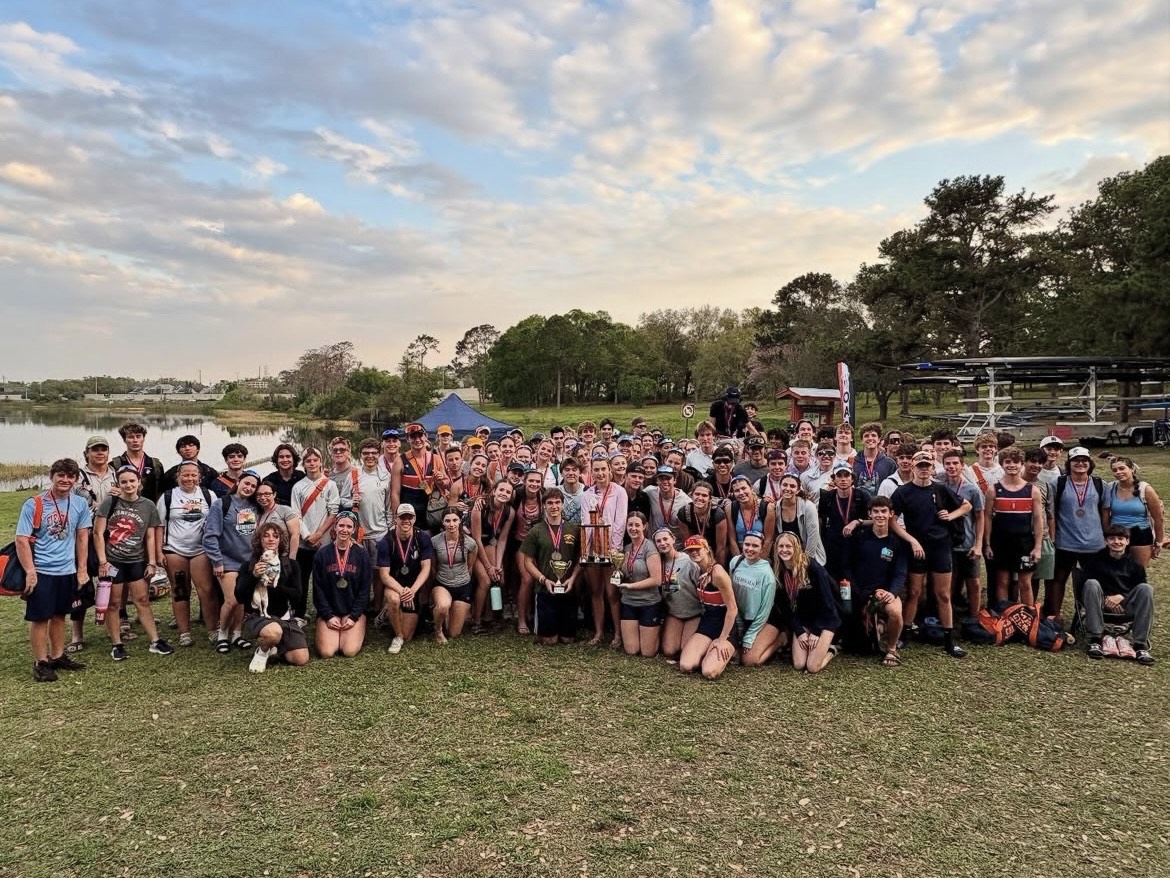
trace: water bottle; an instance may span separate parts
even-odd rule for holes
[[[489,591],[491,608],[494,613],[503,610],[503,599],[501,586],[497,583],[493,583]]]
[[[843,609],[846,614],[852,614],[852,589],[850,580],[846,579],[842,579],[839,584],[839,591]]]
[[[95,592],[95,622],[100,624],[104,622],[105,615],[109,605],[112,588],[112,580],[108,577],[102,577],[98,580]]]

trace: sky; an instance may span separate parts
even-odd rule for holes
[[[668,307],[767,307],[775,290],[806,271],[825,271],[847,283],[884,237],[922,218],[922,200],[941,179],[967,174],[1003,174],[1009,188],[1054,194],[1065,209],[1093,196],[1100,178],[1140,167],[1170,147],[1170,12],[1162,0],[891,0],[331,0],[115,0],[6,0],[0,7],[0,295],[7,317],[0,372],[9,380],[98,374],[222,378],[275,374],[311,347],[349,339],[364,363],[393,369],[405,345],[422,332],[440,339],[437,363],[449,361],[464,330],[485,322],[503,330],[529,314],[599,309],[632,324],[645,312]]]

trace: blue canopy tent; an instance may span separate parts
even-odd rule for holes
[[[482,425],[490,428],[492,438],[499,439],[515,427],[494,419],[472,408],[457,395],[452,392],[433,409],[417,420],[433,435],[440,425],[449,425],[457,439],[474,432],[477,427]]]

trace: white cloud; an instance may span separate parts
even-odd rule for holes
[[[52,176],[36,165],[15,161],[10,161],[0,166],[0,180],[18,187],[36,189],[47,189],[54,186],[55,182]]]
[[[38,32],[25,22],[0,24],[0,63],[22,80],[33,82],[42,87],[49,86],[73,88],[102,95],[112,95],[126,89],[115,80],[95,75],[68,65],[63,56],[78,53],[78,47],[71,39],[59,34]]]

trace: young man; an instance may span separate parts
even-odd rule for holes
[[[856,459],[856,453],[853,446],[854,432],[851,424],[844,422],[837,426],[834,432],[834,443],[835,458],[834,463],[844,463],[852,468]]]
[[[378,439],[366,438],[359,444],[359,457],[362,465],[358,475],[358,504],[354,510],[358,516],[359,524],[364,532],[363,545],[371,559],[376,559],[378,544],[387,533],[389,517],[388,513],[390,478],[379,466],[380,446]],[[374,589],[371,598],[371,608],[379,612],[382,607],[380,589]],[[452,452],[458,455],[458,449],[453,447]]]
[[[897,470],[897,464],[881,451],[882,424],[874,422],[861,425],[862,451],[854,458],[853,469],[856,486],[867,493],[872,497],[877,495],[881,482]]]
[[[856,529],[848,541],[848,577],[851,582],[854,619],[853,632],[858,631],[867,611],[871,614],[875,627],[879,617],[884,620],[885,645],[878,644],[884,651],[883,665],[890,667],[901,664],[897,646],[904,626],[902,596],[907,581],[909,552],[905,542],[891,532],[892,511],[890,500],[880,495],[871,500],[868,512],[871,526]]]
[[[943,474],[943,455],[953,448],[960,448],[956,434],[948,428],[941,428],[931,432],[928,442],[936,462],[936,477],[941,478]]]
[[[1053,580],[1045,586],[1044,611],[1046,615],[1061,616],[1066,583],[1073,570],[1079,566],[1083,568],[1088,561],[1105,549],[1103,505],[1104,485],[1100,478],[1093,475],[1094,466],[1090,453],[1086,448],[1078,446],[1069,451],[1066,473],[1058,479],[1054,501],[1055,547],[1056,551]]]
[[[430,496],[436,490],[444,492],[451,486],[445,471],[442,459],[427,450],[427,432],[421,423],[411,423],[405,429],[410,448],[395,461],[391,482],[390,508],[398,509],[402,503],[410,503],[415,509],[418,526],[425,531],[427,519],[427,508]],[[514,453],[514,442],[508,452]]]
[[[695,427],[695,436],[699,447],[688,453],[685,464],[700,473],[706,473],[713,467],[712,456],[715,449],[715,431],[714,424],[709,421],[702,421]]]
[[[905,614],[908,626],[914,631],[918,604],[928,576],[938,607],[938,616],[944,630],[944,653],[956,658],[966,657],[966,652],[955,643],[953,638],[952,579],[953,552],[950,522],[970,513],[971,505],[945,486],[935,483],[933,477],[935,464],[929,452],[919,451],[913,459],[913,481],[898,488],[891,499],[893,513],[904,516],[904,527],[921,545],[923,557],[916,557],[910,562],[909,591]]]
[[[552,645],[558,642],[566,644],[574,641],[577,622],[577,600],[574,590],[580,571],[577,563],[580,551],[580,530],[578,525],[563,520],[563,495],[559,488],[546,489],[543,501],[543,521],[530,528],[519,549],[520,561],[524,571],[536,586],[536,640],[543,645]]]
[[[785,453],[777,449],[772,449],[767,452],[767,473],[752,486],[758,495],[767,499],[772,503],[780,502],[782,496],[781,481],[786,473],[787,461]]]
[[[383,430],[382,437],[381,455],[378,462],[379,470],[388,480],[391,476],[394,464],[398,458],[401,448],[401,432],[395,427]]]
[[[125,451],[108,463],[115,472],[121,467],[127,465],[133,466],[139,473],[140,485],[140,496],[156,502],[161,495],[164,470],[160,459],[147,455],[144,451],[144,442],[147,429],[144,425],[134,422],[126,422],[118,431],[125,445]]]
[[[580,467],[578,463],[573,457],[569,456],[560,464],[562,480],[561,490],[563,503],[562,510],[562,515],[565,521],[576,524],[581,524],[581,503],[585,490],[580,478]]]
[[[741,396],[738,387],[728,387],[723,397],[712,402],[709,411],[709,419],[713,425],[717,436],[736,438],[742,438],[745,434],[749,419],[745,410],[741,403]]]
[[[706,479],[712,486],[713,496],[716,503],[730,498],[731,490],[732,469],[734,461],[734,455],[730,448],[725,445],[717,448],[712,455],[712,470],[707,474]]]
[[[226,468],[224,472],[218,474],[208,487],[217,497],[225,497],[233,491],[244,471],[249,450],[242,444],[233,442],[224,446],[222,453]]]
[[[1034,604],[1033,572],[1040,559],[1044,529],[1044,511],[1042,495],[1038,487],[1023,479],[1024,454],[1017,448],[1008,448],[1002,452],[1000,461],[1005,475],[985,493],[984,552],[995,571],[995,598],[997,603],[1007,601],[1012,574],[1016,574],[1018,581],[1018,601],[1030,606]]]
[[[896,489],[902,485],[912,481],[913,477],[912,459],[919,449],[914,445],[904,443],[891,452],[896,464],[896,471],[884,479],[879,486],[878,496],[891,497]],[[960,470],[961,468],[961,453],[960,455]]]
[[[1039,478],[1048,457],[1044,450],[1033,449],[1024,454],[1024,479],[1028,482],[1036,485],[1041,494],[1044,511],[1044,529],[1040,559],[1033,573],[1034,590],[1039,591],[1039,583],[1044,582],[1046,589],[1053,577],[1055,561],[1055,549],[1052,538],[1055,526],[1054,516],[1055,484],[1050,484]]]
[[[1082,592],[1086,628],[1089,640],[1088,655],[1095,660],[1106,657],[1135,658],[1141,665],[1153,665],[1155,660],[1150,651],[1149,637],[1153,621],[1153,592],[1144,568],[1129,555],[1129,529],[1111,524],[1104,532],[1106,547],[1085,563],[1086,580]],[[1124,638],[1103,637],[1105,611],[1112,613],[1125,613],[1133,618],[1133,643]]]
[[[822,540],[826,555],[825,567],[836,583],[849,577],[848,551],[848,538],[867,518],[870,495],[853,485],[853,472],[849,465],[838,461],[832,468],[832,490],[823,490],[818,497],[818,515]]]
[[[786,430],[778,427],[769,429],[766,434],[768,445],[770,450],[776,450],[787,451],[789,440],[789,436]]]
[[[1055,436],[1047,436],[1039,442],[1039,447],[1045,454],[1045,462],[1039,475],[1040,480],[1054,491],[1061,472],[1060,465],[1064,449],[1064,445],[1061,439]]]
[[[662,527],[668,527],[674,534],[677,542],[681,543],[678,515],[679,511],[691,502],[689,496],[677,489],[675,482],[676,473],[673,467],[664,464],[656,469],[656,485],[644,490],[650,502],[650,534]]]
[[[983,556],[986,539],[985,496],[972,484],[963,478],[962,452],[954,447],[946,452],[943,460],[944,474],[941,482],[970,504],[973,512],[963,518],[963,539],[953,545],[952,595],[957,596],[962,588],[966,591],[968,618],[977,618],[982,598],[982,587],[980,561]]]
[[[111,493],[116,493],[117,489],[114,468],[109,465],[109,442],[104,436],[90,436],[86,443],[84,454],[84,462],[80,468],[79,475],[75,489],[77,494],[85,499],[91,510],[95,508]]]
[[[640,438],[647,430],[647,420],[639,415],[631,420],[631,431],[635,436]]]
[[[296,484],[306,478],[305,472],[299,468],[300,456],[294,447],[287,443],[280,443],[275,447],[271,459],[274,470],[263,478],[263,483],[268,485],[273,489],[278,505],[292,507],[292,492]]]
[[[975,462],[965,468],[964,477],[977,486],[984,495],[1003,478],[1004,471],[998,460],[999,448],[999,442],[997,434],[993,432],[985,432],[976,437],[975,444],[977,458]],[[936,442],[935,454],[939,454]]]
[[[796,425],[796,437],[809,443],[811,448],[816,446],[816,428],[812,421],[808,419],[800,419]]]
[[[814,467],[812,443],[805,439],[795,439],[789,450],[790,457],[786,472],[801,478]]]
[[[453,446],[454,442],[453,430],[450,425],[443,424],[439,426],[436,432],[436,442],[435,453],[445,460],[447,450]]]
[[[361,501],[359,476],[361,471],[353,462],[350,442],[346,437],[336,436],[329,443],[332,466],[328,475],[338,488],[341,499],[341,510],[353,510],[356,513]]]
[[[679,447],[674,447],[663,457],[663,464],[674,469],[675,473],[675,486],[681,493],[688,494],[696,481],[693,475],[684,471],[685,461],[685,451]]]
[[[161,491],[165,492],[178,486],[177,480],[179,465],[185,462],[195,462],[199,468],[200,478],[200,486],[210,489],[211,485],[218,475],[218,470],[198,460],[201,445],[199,439],[193,435],[184,435],[176,441],[176,450],[180,457],[180,463],[172,467],[164,473],[161,484]]]
[[[93,519],[88,503],[73,494],[80,468],[73,459],[56,460],[50,467],[51,489],[23,503],[16,528],[16,545],[17,559],[25,575],[24,595],[25,619],[29,624],[29,638],[33,661],[33,679],[38,682],[53,682],[59,679],[56,672],[81,670],[85,666],[65,654],[65,618],[79,597],[79,591],[88,583],[87,562],[89,541]]]
[[[628,513],[636,511],[640,512],[649,519],[651,514],[651,501],[644,487],[646,480],[644,471],[637,468],[627,470],[622,483],[626,491],[628,499],[627,507]]]
[[[614,438],[615,432],[615,422],[609,417],[602,419],[599,426],[600,430],[600,440],[608,445]]]
[[[822,490],[826,490],[830,488],[831,473],[836,464],[835,457],[835,452],[832,446],[826,444],[817,448],[815,455],[815,465],[800,476],[802,490],[806,496],[816,499]]]
[[[768,474],[767,453],[768,449],[766,440],[760,436],[752,436],[746,441],[747,460],[741,462],[733,468],[732,475],[737,476],[741,475],[746,476],[753,485]]]
[[[579,441],[584,442],[587,448],[592,448],[597,436],[597,428],[593,421],[582,421],[577,428],[577,434]]]
[[[746,432],[751,435],[765,436],[765,431],[762,423],[758,418],[758,405],[753,402],[748,402],[744,404],[744,409],[747,416],[747,423],[745,427]]]

